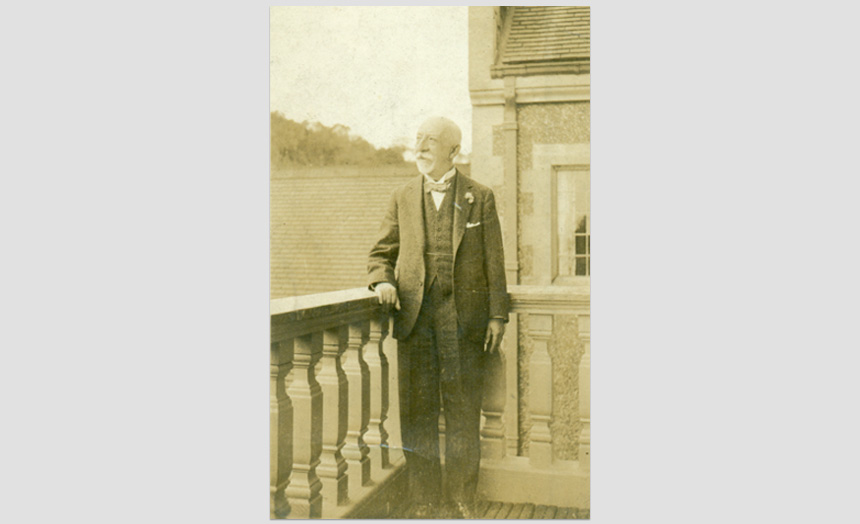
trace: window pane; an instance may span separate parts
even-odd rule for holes
[[[576,275],[587,275],[587,261],[585,257],[576,257]]]
[[[576,238],[576,248],[575,250],[577,255],[582,255],[587,254],[586,245],[587,241],[587,237],[584,235],[578,235]]]

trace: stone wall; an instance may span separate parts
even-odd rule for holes
[[[536,144],[588,144],[590,140],[590,102],[569,102],[565,103],[525,104],[517,107],[518,138],[517,142],[518,198],[517,258],[521,283],[548,284],[552,275],[544,275],[546,264],[536,264],[536,257],[545,257],[545,248],[550,232],[544,228],[536,229],[534,220],[528,220],[536,213],[547,214],[551,211],[544,206],[535,206],[534,183],[528,177],[545,176],[545,166],[533,166],[533,149]],[[550,428],[552,434],[555,459],[576,460],[580,429],[578,367],[584,349],[577,338],[575,317],[558,315],[554,318],[553,335],[549,342],[548,349],[553,362],[553,421]],[[528,413],[529,380],[528,365],[532,349],[529,339],[524,335],[526,326],[522,317],[519,321],[519,342],[521,349],[518,358],[518,378],[520,455],[528,455],[530,423]],[[504,155],[504,141],[500,139],[500,125],[493,128],[492,152],[494,156]],[[540,187],[549,186],[541,181]]]
[[[555,315],[553,325],[553,334],[548,343],[548,349],[553,366],[553,416],[550,426],[553,442],[554,460],[577,460],[579,441],[578,436],[581,429],[579,406],[579,380],[578,369],[583,352],[583,347],[579,340],[576,325],[576,317],[572,315]],[[519,393],[518,412],[520,443],[518,454],[528,456],[529,436],[531,425],[528,411],[529,401],[529,384],[528,365],[533,350],[531,341],[525,334],[525,319],[520,318],[518,323],[519,343],[521,350],[518,356],[518,371]]]
[[[535,250],[533,246],[533,239],[546,239],[548,231],[524,231],[525,218],[535,214],[533,192],[524,188],[526,178],[534,175],[533,170],[540,166],[533,166],[532,153],[534,144],[581,144],[590,142],[590,102],[570,102],[565,103],[530,104],[522,105],[517,107],[518,138],[517,142],[518,196],[518,251],[517,255],[522,283],[533,283],[529,281],[535,279],[535,283],[546,279],[549,275],[536,275],[534,268]],[[549,213],[549,209],[539,209],[540,213]]]

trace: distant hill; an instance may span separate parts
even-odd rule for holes
[[[351,133],[349,128],[338,124],[328,127],[316,122],[305,122],[299,123],[286,118],[278,112],[271,112],[271,166],[272,170],[294,167],[334,166],[358,166],[405,165],[403,154],[406,148],[402,146],[387,148],[376,148],[364,139]]]

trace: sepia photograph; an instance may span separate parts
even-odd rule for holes
[[[591,248],[590,109],[590,8],[574,6],[378,7],[292,7],[270,9],[270,518],[541,519],[589,519],[591,466],[590,307]]]

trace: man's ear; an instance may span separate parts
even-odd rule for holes
[[[453,162],[460,150],[460,145],[457,145],[452,148],[451,153],[450,153],[448,158]]]

